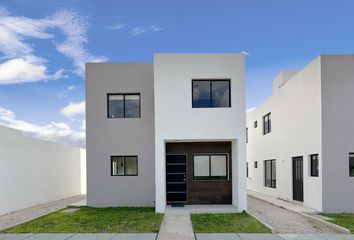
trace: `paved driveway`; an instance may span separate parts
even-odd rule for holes
[[[248,197],[248,211],[269,225],[274,228],[275,232],[280,233],[285,233],[308,234],[336,234],[341,233],[336,230],[318,222],[316,222],[300,214],[294,212],[274,205],[259,199],[249,196]]]

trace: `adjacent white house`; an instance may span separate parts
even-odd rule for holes
[[[301,202],[306,206],[325,212],[354,212],[354,206],[354,88],[354,55],[321,55],[301,70],[281,72],[273,81],[273,95],[254,110],[247,114],[247,153],[248,189],[254,191],[291,201]]]
[[[166,205],[173,204],[232,204],[240,211],[245,210],[247,206],[246,197],[245,93],[244,70],[244,54],[155,54],[153,63],[87,63],[86,68],[87,160],[87,202],[89,206],[103,207],[110,206],[155,206],[157,212],[164,212]]]

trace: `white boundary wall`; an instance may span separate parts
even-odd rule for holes
[[[86,193],[86,167],[85,150],[36,139],[22,135],[22,131],[0,126],[0,215],[39,204],[57,200]]]

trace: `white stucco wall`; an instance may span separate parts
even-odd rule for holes
[[[321,77],[320,58],[317,58],[302,70],[298,72],[294,71],[282,73],[275,78],[275,83],[273,87],[273,95],[267,100],[253,111],[247,115],[248,138],[247,151],[247,160],[249,163],[249,168],[248,189],[288,200],[293,200],[292,169],[292,158],[298,156],[303,156],[304,172],[303,171],[304,183],[304,205],[322,210],[322,155],[321,132]],[[264,160],[276,159],[277,185],[276,189],[264,187]],[[319,177],[310,177],[309,162],[309,154],[319,154]],[[271,111],[272,132],[263,136],[263,116]],[[254,168],[254,161],[258,161],[258,169]],[[258,127],[254,129],[254,121],[258,121]],[[276,88],[280,83],[284,83],[280,88]],[[285,81],[280,80],[283,76]]]
[[[23,136],[21,131],[1,126],[0,128],[0,215],[39,204],[57,200],[77,195],[84,193],[81,189],[81,162],[85,160],[80,158],[80,149],[40,140],[25,136]]]
[[[244,71],[244,56],[241,54],[157,54],[154,56],[155,122],[156,186],[156,211],[163,212],[166,206],[165,167],[165,141],[232,141],[233,167],[233,203],[240,211],[246,209],[246,183],[245,160],[246,156],[245,141],[245,94]],[[192,79],[226,79],[231,79],[231,108],[192,108]]]
[[[354,177],[349,177],[349,153],[354,151],[354,110],[353,106],[354,102],[354,55],[323,55],[321,60],[322,64],[322,106],[323,110],[322,114],[323,136],[323,211],[328,212],[354,212]]]

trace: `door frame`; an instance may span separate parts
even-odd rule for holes
[[[293,201],[303,202],[304,200],[304,157],[302,156],[294,156],[296,157],[292,157],[292,197]],[[301,158],[302,164],[302,169],[301,167],[302,175],[302,200],[299,200],[295,199],[295,166],[295,159],[299,159],[297,158]]]
[[[186,170],[185,175],[186,175],[185,179],[186,191],[185,193],[186,197],[186,201],[180,201],[180,203],[188,204],[188,193],[187,189],[188,185],[187,186],[188,178],[188,165],[187,160],[188,162],[188,157],[187,153],[167,153],[169,154],[165,154],[165,193],[166,205],[168,205],[167,202],[167,164],[166,157],[169,155],[178,155],[185,156],[186,168]]]

